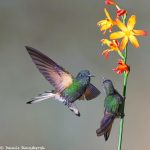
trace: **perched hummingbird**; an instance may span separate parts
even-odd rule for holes
[[[83,70],[78,73],[76,77],[74,77],[62,67],[60,66],[47,56],[42,53],[39,51],[33,48],[26,46],[26,48],[28,52],[36,66],[46,79],[51,84],[54,86],[55,90],[46,92],[32,99],[31,101],[27,102],[27,104],[37,103],[38,102],[43,101],[49,98],[53,98],[65,104],[69,109],[75,113],[75,115],[80,116],[80,113],[75,104],[75,101],[79,99],[80,100],[85,100],[83,99],[90,100],[96,98],[100,93],[100,92],[95,86],[90,83],[90,79],[92,76],[88,70]]]
[[[107,141],[109,137],[111,130],[114,119],[120,117],[120,116],[123,117],[121,111],[122,106],[124,102],[124,99],[118,92],[114,87],[112,81],[107,79],[104,79],[103,82],[104,90],[106,94],[105,100],[104,101],[104,105],[105,109],[103,118],[102,119],[100,124],[100,128],[96,130],[97,136],[101,136],[104,135],[105,141]]]

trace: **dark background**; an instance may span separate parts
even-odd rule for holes
[[[102,49],[101,45],[99,41],[103,36],[98,30],[96,23],[105,17],[103,10],[104,6],[103,1],[95,0],[6,0],[2,0],[0,4],[0,84],[0,146],[33,146],[43,146],[50,150],[75,150],[80,149],[85,150],[107,150],[113,150],[117,149],[118,134],[119,126],[119,120],[115,121],[110,138],[106,144],[103,137],[97,137],[95,131],[99,127],[99,123],[103,114],[103,102],[105,94],[102,89],[101,76],[102,75],[113,80],[117,89],[122,93],[122,75],[117,75],[111,71],[116,65],[118,57],[115,53],[111,54],[110,58],[107,62],[105,58],[100,56]],[[149,37],[144,38],[139,38],[140,48],[136,49],[129,45],[128,62],[131,67],[131,73],[128,80],[125,125],[123,139],[123,150],[133,150],[150,149],[150,121],[149,117],[150,111],[150,101],[149,97],[150,89],[150,62]],[[90,102],[76,102],[81,113],[81,118],[77,117],[62,105],[61,103],[51,100],[39,104],[31,105],[26,105],[26,102],[31,98],[44,91],[54,89],[49,84],[42,76],[36,68],[24,47],[26,45],[31,46],[40,50],[44,53],[63,66],[75,76],[81,69],[88,69],[97,77],[92,79],[92,83],[96,85],[102,92],[101,96]],[[136,29],[143,29],[149,31],[150,19],[149,10],[150,0],[138,0],[134,1],[126,0],[120,0],[120,6],[124,6],[127,11],[129,16],[133,14],[137,15],[137,22]]]

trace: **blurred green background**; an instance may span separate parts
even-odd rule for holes
[[[113,150],[117,149],[118,132],[119,124],[119,119],[115,121],[110,138],[106,143],[102,137],[97,137],[95,131],[99,127],[99,123],[103,115],[103,102],[105,94],[102,89],[101,76],[102,75],[113,80],[117,89],[122,93],[122,75],[117,75],[111,71],[116,65],[118,57],[115,53],[111,53],[110,59],[106,62],[105,58],[100,56],[103,49],[98,41],[103,37],[96,25],[97,22],[105,17],[103,10],[104,6],[103,1],[95,0],[20,0],[2,0],[0,3],[0,66],[1,70],[0,77],[0,146],[33,146],[43,146],[49,150],[101,150]],[[149,37],[139,39],[141,46],[138,50],[129,45],[129,53],[128,62],[131,67],[131,73],[128,80],[125,124],[123,139],[123,150],[133,150],[150,149],[150,121],[149,117],[150,111],[150,100],[149,95],[150,91],[150,60]],[[88,69],[97,77],[92,79],[92,83],[96,85],[102,92],[101,96],[92,101],[76,102],[81,113],[81,118],[75,116],[59,102],[51,100],[41,103],[33,105],[26,105],[26,102],[38,94],[48,90],[54,89],[49,84],[42,76],[36,68],[24,47],[26,45],[31,46],[40,50],[44,53],[63,66],[75,76],[81,69]],[[120,0],[120,5],[127,9],[129,15],[133,14],[137,15],[137,22],[136,29],[144,29],[149,31],[150,21],[149,8],[150,4],[150,0],[138,0],[134,1],[126,0]]]

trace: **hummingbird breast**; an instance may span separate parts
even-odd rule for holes
[[[61,96],[65,99],[70,102],[73,102],[80,98],[84,93],[85,92],[88,85],[88,82],[87,84],[83,84],[79,81],[78,80],[74,80],[72,84],[61,93]]]

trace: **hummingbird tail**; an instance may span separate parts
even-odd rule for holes
[[[115,118],[115,114],[112,114],[108,113],[106,114],[105,114],[101,121],[101,123],[100,128],[96,130],[97,136],[101,136],[104,135],[105,141],[107,141],[109,137],[111,130],[113,122]]]
[[[27,102],[26,104],[31,104],[39,102],[44,101],[50,98],[54,98],[59,101],[63,103],[73,112],[74,112],[75,115],[79,117],[80,117],[80,113],[78,109],[75,104],[76,103],[72,103],[67,101],[57,93],[56,93],[53,91],[47,91],[42,94],[40,94],[36,97],[32,98],[32,100]]]
[[[56,95],[57,94],[53,93],[53,91],[47,91],[42,94],[40,94],[36,97],[32,98],[32,100],[27,102],[26,104],[31,104],[43,101],[48,99],[51,98],[55,97]]]

